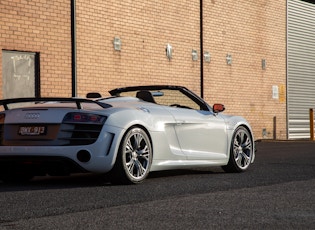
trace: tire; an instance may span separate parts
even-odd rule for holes
[[[229,161],[227,165],[222,167],[224,171],[229,172],[243,172],[247,170],[251,163],[251,162],[253,155],[253,142],[252,137],[249,132],[245,127],[241,126],[240,125],[235,131],[232,138],[231,143]]]
[[[143,182],[149,173],[152,162],[152,151],[151,142],[149,137],[147,133],[142,129],[138,127],[133,127],[127,131],[121,141],[115,164],[110,174],[110,179],[113,184],[135,184]]]

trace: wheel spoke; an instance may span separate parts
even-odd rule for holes
[[[149,155],[149,153],[147,145],[145,145],[143,149],[137,151],[137,153],[139,156],[143,156],[144,157]]]
[[[141,142],[143,139],[142,135],[137,133],[136,135],[135,133],[135,144],[136,148],[134,149],[139,149],[141,146]]]
[[[136,170],[135,175],[138,177],[140,177],[144,175],[146,171],[146,170],[143,166],[140,161],[136,160],[135,162]]]
[[[250,164],[250,157],[248,156],[246,155],[248,154],[242,153],[243,159],[243,163],[244,161],[243,166],[246,166]]]
[[[243,166],[247,166],[250,162],[250,158],[246,153],[242,151],[241,154],[241,155],[243,159]]]
[[[133,151],[133,149],[134,149],[130,139],[127,141],[126,148],[126,150],[124,151],[128,152],[128,153]]]
[[[238,139],[239,139],[238,143],[241,144],[244,142],[244,134],[245,136],[244,132],[239,132],[238,135]]]
[[[143,159],[143,161],[148,162],[149,160],[149,153],[145,153],[147,154],[144,154],[140,156],[139,155],[139,159]]]
[[[127,167],[130,174],[133,174],[133,169],[134,171],[135,164],[134,160],[132,160],[127,163],[126,164]]]
[[[236,163],[241,167],[242,167],[242,158],[241,154],[237,153],[237,157],[235,159]]]
[[[238,150],[240,146],[239,141],[238,143],[238,138],[237,137],[234,139],[233,152],[235,156],[236,158],[237,156]]]
[[[247,137],[247,138],[243,145],[243,149],[251,150],[252,146],[252,142],[251,144],[250,138]]]
[[[235,138],[234,143],[234,149],[238,149],[240,145],[238,141],[237,142],[237,138]]]

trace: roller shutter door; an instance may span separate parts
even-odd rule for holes
[[[309,119],[309,108],[315,108],[315,4],[309,1],[295,0],[288,0],[287,15],[287,92],[288,138],[291,139],[310,138]]]

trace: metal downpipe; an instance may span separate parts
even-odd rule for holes
[[[77,78],[76,59],[76,2],[75,0],[71,0],[71,62],[72,80],[72,97],[76,97],[77,95]]]
[[[200,92],[201,98],[204,98],[204,83],[203,66],[203,0],[200,0]]]

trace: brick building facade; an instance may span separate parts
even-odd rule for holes
[[[76,96],[84,97],[87,92],[97,91],[106,96],[109,89],[129,85],[162,84],[184,85],[198,94],[203,93],[204,98],[211,104],[217,102],[225,104],[227,113],[244,116],[252,124],[256,138],[272,138],[287,139],[286,114],[286,0],[270,1],[266,0],[250,1],[214,0],[202,1],[202,36],[201,38],[200,1],[146,1],[142,0],[112,1],[93,0],[89,1],[75,0],[75,4],[76,58]],[[0,0],[0,47],[2,51],[24,51],[37,53],[39,57],[39,90],[41,96],[72,96],[73,82],[71,59],[72,55],[71,46],[73,39],[71,35],[71,1],[55,0],[50,1],[42,0]],[[113,46],[114,37],[121,38],[121,51],[116,51]],[[168,59],[165,50],[168,43],[173,49],[172,59]],[[209,62],[201,58],[204,52],[209,52],[211,58]],[[197,50],[198,60],[192,60],[192,50]],[[3,63],[0,67],[0,76],[4,76]],[[227,64],[227,54],[231,57],[231,64]],[[0,80],[1,90],[6,86]],[[266,61],[266,67],[262,67],[262,60]],[[200,51],[202,39],[203,51]],[[0,89],[0,96],[4,97],[3,93]]]

